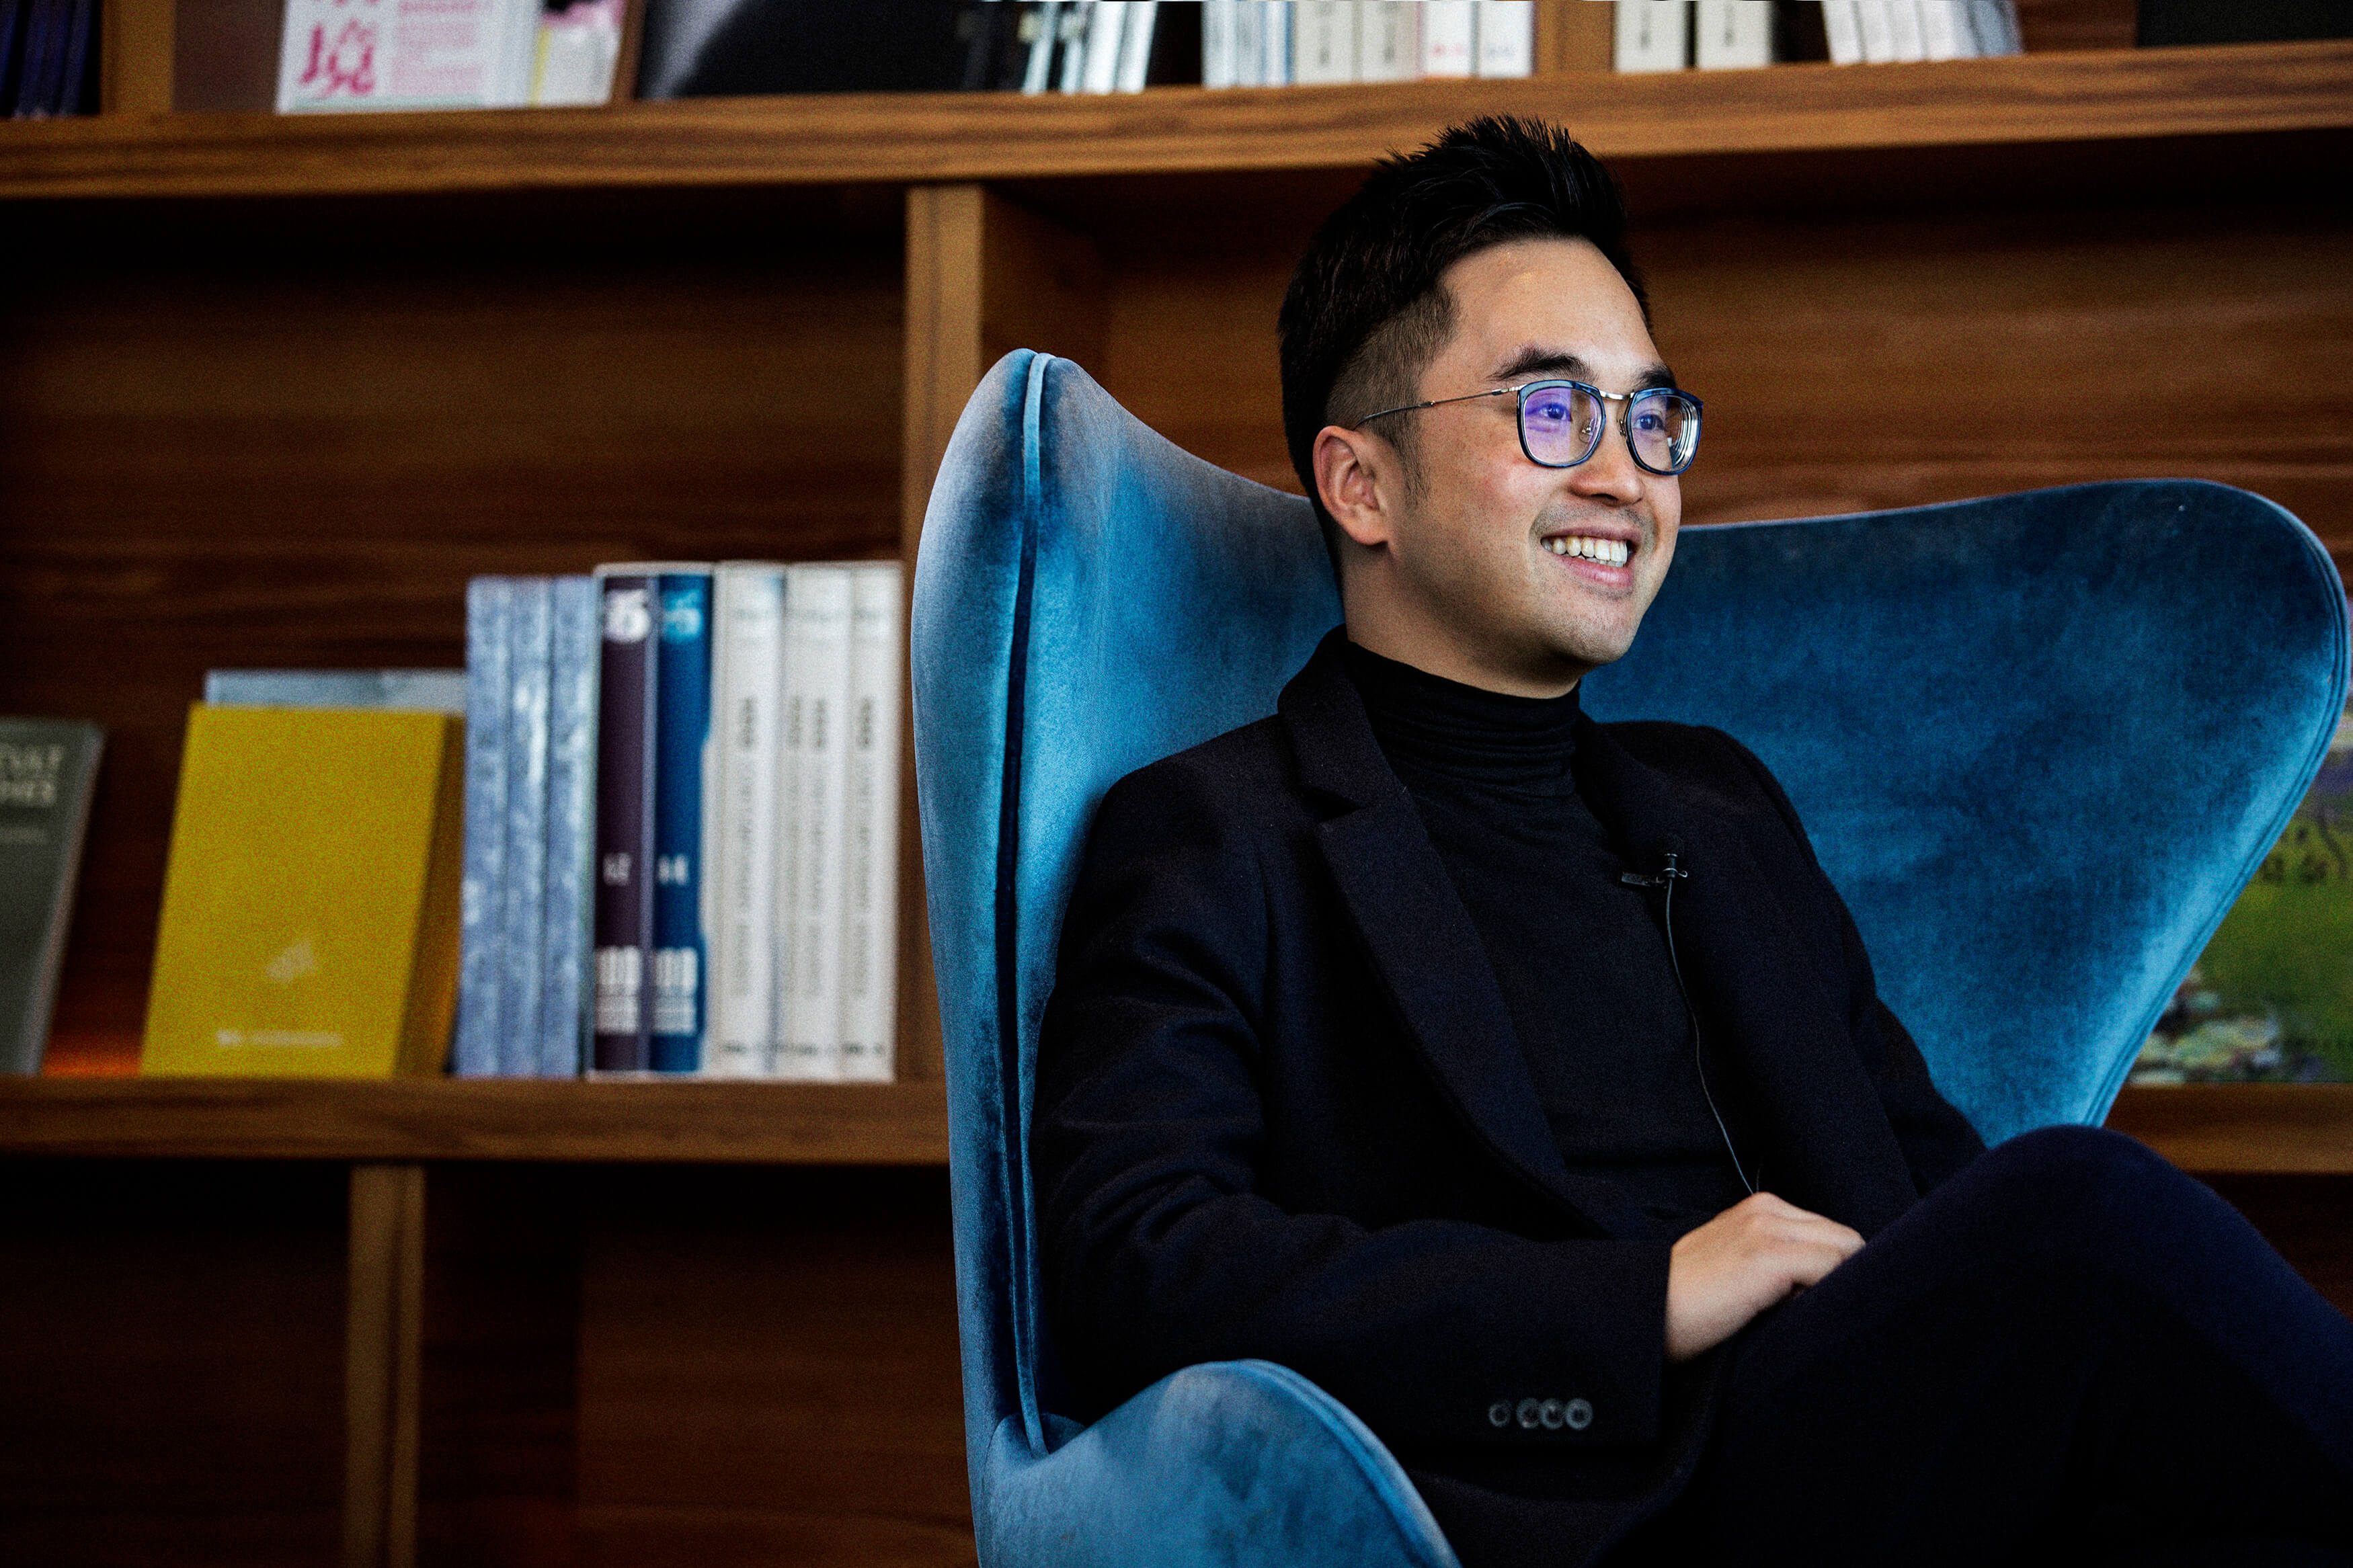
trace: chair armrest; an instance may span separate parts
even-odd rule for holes
[[[1009,1568],[1111,1568],[1148,1562],[1157,1568],[1459,1568],[1456,1557],[1399,1465],[1360,1420],[1311,1381],[1274,1363],[1250,1360],[1198,1364],[1166,1377],[1041,1458],[1031,1450],[1017,1418],[999,1425],[989,1453],[988,1518],[976,1520],[982,1563]]]

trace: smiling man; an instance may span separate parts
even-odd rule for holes
[[[1301,1371],[1355,1410],[1396,1452],[1465,1563],[2006,1562],[2094,1547],[2157,1561],[2347,1563],[2353,1544],[2353,1331],[2217,1198],[2127,1140],[2088,1129],[2045,1130],[1987,1152],[1876,993],[1864,949],[1783,793],[1753,754],[1718,731],[1586,721],[1577,683],[1627,651],[1670,566],[1702,416],[1653,343],[1614,184],[1584,150],[1548,127],[1485,120],[1382,168],[1316,236],[1281,315],[1286,437],[1333,552],[1345,618],[1282,694],[1277,715],[1132,774],[1108,793],[1088,839],[1041,1037],[1033,1133],[1048,1310],[1078,1413],[1092,1415],[1190,1363],[1261,1356]]]

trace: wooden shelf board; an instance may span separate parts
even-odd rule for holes
[[[947,1154],[944,1085],[935,1081],[871,1085],[610,1081],[33,1079],[0,1081],[0,1155],[149,1158],[942,1165]]]
[[[2353,1085],[2207,1085],[2126,1087],[2105,1123],[2141,1140],[2187,1172],[2202,1174],[2251,1173],[2306,1174],[2353,1173]]]
[[[0,197],[173,197],[358,195],[632,187],[880,184],[1348,167],[1420,142],[1443,125],[1480,112],[1515,112],[1556,119],[1603,156],[1624,159],[1921,147],[2038,144],[2343,129],[2353,124],[2353,40],[2072,53],[1885,67],[1788,66],[1756,70],[1213,91],[1172,87],[1137,95],[902,94],[680,100],[591,109],[281,117],[248,114],[111,115],[0,124]]]

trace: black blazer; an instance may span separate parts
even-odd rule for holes
[[[1297,1369],[1351,1407],[1398,1454],[1452,1536],[1520,1533],[1519,1497],[1576,1500],[1540,1516],[1548,1556],[1573,1562],[1677,1489],[1706,1426],[1709,1379],[1663,1375],[1668,1243],[1616,1185],[1568,1171],[1556,1149],[1474,927],[1341,666],[1336,630],[1281,695],[1278,714],[1130,774],[1109,791],[1094,821],[1064,924],[1057,981],[1042,1024],[1032,1142],[1048,1316],[1071,1404],[1092,1418],[1166,1373],[1199,1361],[1260,1356]],[[1784,1198],[1873,1235],[1984,1147],[1933,1086],[1913,1040],[1877,998],[1863,946],[1783,793],[1751,753],[1720,731],[1666,723],[1594,724],[1576,731],[1577,784],[1632,868],[1655,870],[1671,843],[1688,875],[1675,891],[1674,937],[1746,1156]]]

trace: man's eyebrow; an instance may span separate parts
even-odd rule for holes
[[[1558,349],[1531,345],[1522,350],[1495,372],[1493,380],[1506,384],[1546,378],[1573,379],[1597,384],[1591,366],[1581,356]],[[1638,374],[1629,391],[1676,385],[1672,371],[1662,363],[1653,363]]]

